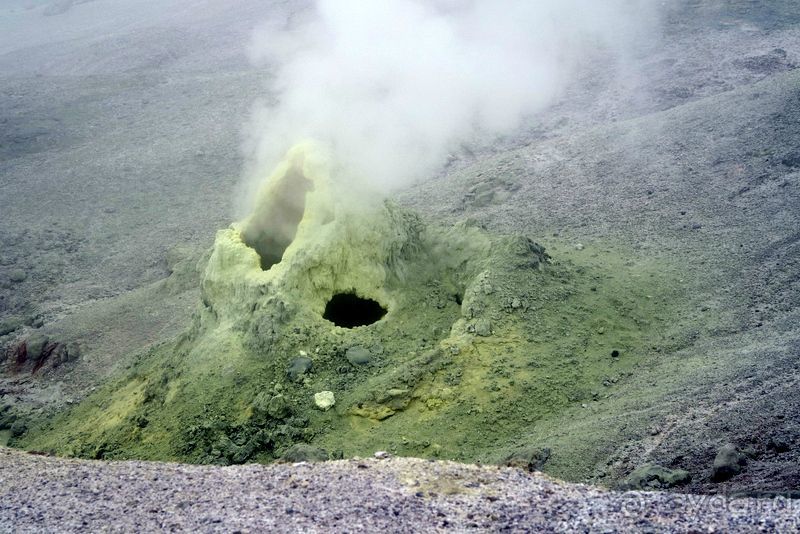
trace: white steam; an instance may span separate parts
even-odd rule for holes
[[[311,137],[329,148],[339,167],[337,177],[361,188],[364,182],[383,192],[434,174],[463,140],[512,132],[527,117],[553,103],[573,75],[577,63],[598,49],[618,55],[631,49],[647,31],[648,0],[317,0],[312,10],[303,14],[303,20],[271,21],[256,31],[250,50],[254,63],[274,68],[277,102],[259,105],[250,124],[248,150],[254,168],[262,177],[294,143]]]

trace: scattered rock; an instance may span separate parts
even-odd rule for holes
[[[12,408],[10,404],[4,404],[0,409],[0,430],[9,429],[13,425],[17,418],[15,412]]]
[[[519,269],[538,269],[543,264],[548,262],[550,258],[546,252],[544,247],[525,236],[515,236],[510,238],[504,248],[508,251],[509,262],[509,266]]]
[[[71,342],[66,345],[66,349],[64,353],[65,359],[64,361],[75,361],[79,359],[81,354],[80,345],[75,342]]]
[[[743,467],[746,463],[747,459],[745,455],[739,452],[734,444],[726,444],[719,449],[713,463],[713,467],[712,480],[716,482],[724,481],[729,479],[742,471]]]
[[[786,51],[780,48],[776,48],[765,54],[747,57],[734,61],[734,64],[745,68],[755,73],[762,74],[769,74],[777,72],[781,72],[792,69],[796,66],[788,59]]]
[[[288,416],[291,412],[287,399],[282,395],[274,395],[269,401],[267,408],[267,412],[270,417],[277,419],[282,419]]]
[[[499,464],[511,467],[515,467],[531,471],[540,471],[550,457],[552,451],[548,448],[541,448],[531,446],[519,448],[515,450],[500,460]]]
[[[774,437],[770,438],[767,444],[767,449],[779,454],[788,452],[790,449],[789,441],[782,437]]]
[[[20,419],[16,419],[10,427],[11,436],[15,438],[20,436],[24,434],[27,430],[27,425],[25,421]]]
[[[473,326],[472,331],[477,335],[483,337],[488,337],[492,335],[492,324],[486,319],[478,319]]]
[[[273,396],[265,392],[258,394],[253,402],[253,412],[255,416],[267,416],[274,419],[282,419],[288,416],[290,412],[289,404],[285,397],[279,394]]]
[[[369,350],[361,346],[354,346],[347,349],[345,355],[348,361],[353,365],[365,365],[370,363],[372,356]]]
[[[39,361],[42,355],[43,351],[49,340],[49,339],[46,335],[39,333],[33,333],[26,341],[26,349],[28,358],[34,361]]]
[[[268,393],[264,392],[260,392],[254,399],[252,404],[254,413],[266,413],[271,398]]]
[[[377,459],[387,459],[392,457],[391,453],[390,453],[386,451],[376,451],[373,456]]]
[[[291,381],[295,381],[297,380],[312,369],[313,363],[311,359],[307,357],[300,356],[295,358],[290,361],[287,371],[287,375]]]
[[[619,490],[661,490],[688,483],[691,479],[690,472],[680,469],[672,470],[656,464],[645,464],[634,470],[619,486]]]
[[[520,186],[505,180],[495,179],[493,180],[487,180],[476,183],[469,188],[462,199],[462,206],[479,208],[502,202],[508,198]]]
[[[789,154],[782,159],[781,163],[787,167],[796,168],[800,167],[800,151],[795,153]]]
[[[483,337],[491,336],[492,333],[491,324],[487,319],[478,319],[475,323],[474,327],[476,335]]]
[[[377,399],[379,403],[385,404],[394,410],[401,410],[407,407],[411,399],[411,390],[404,388],[390,388],[385,393]]]
[[[306,443],[296,443],[286,450],[281,457],[282,461],[290,463],[305,462],[314,462],[327,461],[329,458],[328,452],[323,449]]]
[[[335,399],[333,391],[322,391],[314,394],[314,400],[317,407],[324,411],[326,411],[335,405]]]
[[[20,283],[26,280],[27,276],[24,270],[17,269],[9,272],[9,280],[14,283]]]
[[[15,331],[23,325],[23,321],[21,319],[14,317],[0,321],[0,336],[6,335]]]

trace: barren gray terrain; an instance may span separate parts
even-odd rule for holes
[[[691,296],[675,321],[685,332],[673,351],[648,364],[618,393],[577,406],[558,431],[533,428],[518,443],[547,446],[554,452],[543,470],[553,475],[579,471],[579,481],[616,487],[638,467],[653,464],[691,473],[691,481],[670,490],[689,493],[796,498],[800,489],[800,119],[800,10],[793,1],[676,0],[666,8],[660,36],[631,56],[623,77],[609,64],[590,57],[561,99],[514,134],[488,145],[465,146],[436,177],[396,193],[393,198],[431,220],[451,222],[470,217],[493,231],[525,233],[547,247],[610,247],[687,271],[676,290]],[[35,373],[4,372],[0,382],[1,403],[23,413],[41,413],[73,404],[147,347],[168,339],[187,325],[198,298],[199,270],[216,231],[237,218],[233,200],[243,167],[242,130],[256,99],[266,98],[270,71],[251,68],[244,52],[250,31],[270,13],[302,11],[305,1],[6,1],[0,11],[0,345],[5,350],[38,332],[79,348],[79,357]],[[103,514],[118,514],[120,529],[254,530],[277,525],[284,529],[497,528],[657,529],[683,531],[708,527],[745,530],[797,527],[797,507],[771,508],[772,499],[720,510],[699,507],[697,516],[681,517],[668,494],[637,494],[644,504],[633,517],[623,514],[626,496],[511,471],[485,471],[486,485],[498,484],[499,500],[483,499],[483,488],[432,491],[419,498],[400,481],[405,463],[343,462],[326,466],[221,468],[219,481],[211,468],[153,464],[82,463],[2,451],[0,529],[22,531],[104,529]],[[173,497],[187,488],[206,488],[237,501],[218,516],[195,514],[197,503]],[[741,456],[741,471],[721,482],[712,473],[716,455],[729,442]],[[73,508],[101,506],[93,515],[43,506],[38,492]],[[559,447],[585,446],[583,464],[567,466]],[[133,481],[131,501],[119,500],[113,481]],[[437,464],[436,468],[476,476],[477,468]],[[730,510],[751,510],[762,502],[764,514],[747,516]],[[266,513],[259,496],[282,500]],[[79,473],[99,482],[68,485]],[[248,493],[254,480],[264,483],[263,493]],[[270,488],[287,488],[289,478],[298,482],[285,495]],[[410,460],[408,468],[418,474],[427,469]],[[173,490],[166,504],[158,495]],[[398,523],[385,519],[394,509]]]
[[[539,473],[529,474],[517,469],[402,458],[343,460],[318,464],[216,467],[140,462],[109,462],[55,459],[0,450],[0,474],[4,482],[3,505],[0,509],[0,530],[18,532],[69,531],[332,532],[414,532],[483,531],[528,532],[564,531],[577,532],[658,531],[689,532],[707,531],[740,532],[796,530],[800,521],[798,502],[779,500],[736,499],[651,492],[610,492],[588,486],[562,483]],[[37,503],[27,497],[35,492]]]

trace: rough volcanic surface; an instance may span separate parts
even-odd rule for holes
[[[800,4],[794,0],[673,0],[664,21],[663,36],[631,56],[631,77],[622,76],[606,62],[592,62],[557,104],[528,121],[518,133],[485,146],[464,146],[437,178],[397,194],[395,202],[440,225],[468,219],[492,232],[531,235],[560,261],[602,281],[652,279],[642,265],[657,267],[653,275],[674,274],[666,288],[680,306],[670,321],[677,333],[638,352],[607,346],[608,365],[631,365],[608,376],[583,373],[584,390],[564,392],[559,417],[537,419],[528,411],[493,410],[474,415],[494,436],[516,425],[527,425],[512,445],[542,452],[529,457],[551,476],[614,487],[635,473],[683,481],[668,494],[611,493],[512,471],[416,461],[343,461],[317,465],[212,467],[62,460],[5,451],[0,454],[0,530],[30,531],[195,529],[200,530],[429,530],[451,528],[599,530],[796,530],[798,500],[727,500],[725,495],[795,495],[800,487],[800,359],[800,151]],[[0,374],[0,444],[26,437],[30,420],[44,421],[76,404],[187,328],[199,301],[201,272],[215,232],[235,219],[228,200],[244,162],[240,152],[241,128],[270,74],[249,67],[242,46],[254,25],[276,10],[300,15],[308,1],[210,0],[72,1],[6,0],[0,11],[0,354],[9,355]],[[409,456],[434,454],[427,440],[388,440],[372,432],[379,448]],[[593,283],[586,291],[628,313],[631,292]],[[447,431],[458,447],[439,458],[465,460],[478,434],[472,425],[461,436]],[[362,365],[345,359],[343,377],[364,375],[377,368],[376,359]],[[578,373],[570,352],[550,351],[565,373]],[[508,369],[489,365],[491,382],[503,385]],[[598,324],[592,335],[608,340],[617,329]],[[480,377],[451,373],[451,380],[483,385]],[[576,331],[560,320],[552,339]],[[634,314],[631,318],[660,331],[660,324]],[[114,450],[98,446],[96,457],[113,458]],[[444,487],[431,481],[435,474],[443,481],[464,480]],[[394,415],[379,423],[384,429],[400,419]],[[421,485],[402,482],[409,470]],[[456,304],[431,297],[429,306]],[[315,415],[334,418],[337,407]],[[146,428],[146,418],[126,420]]]
[[[52,531],[67,532],[108,530],[110,517],[115,531],[279,532],[385,532],[490,530],[508,532],[554,531],[558,530],[610,532],[636,531],[713,532],[791,531],[800,526],[800,507],[796,501],[743,499],[662,493],[610,492],[584,485],[560,483],[542,474],[513,469],[406,458],[341,460],[335,462],[212,467],[142,462],[106,462],[73,460],[39,456],[0,449],[0,530],[24,532]]]

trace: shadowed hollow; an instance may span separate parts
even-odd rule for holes
[[[353,293],[340,293],[333,296],[327,304],[323,318],[334,323],[338,327],[351,328],[373,324],[385,316],[387,310],[374,300],[362,298]]]

